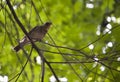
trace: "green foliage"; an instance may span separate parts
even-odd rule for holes
[[[61,78],[65,77],[68,81],[66,82],[114,82],[119,81],[120,71],[120,65],[119,67],[120,57],[119,53],[120,47],[120,41],[119,37],[120,33],[120,10],[119,12],[120,5],[120,1],[118,0],[61,0],[10,0],[19,20],[21,21],[27,31],[30,31],[34,26],[39,25],[47,21],[51,21],[53,24],[49,31],[50,36],[46,35],[43,41],[53,45],[52,46],[45,44],[41,42],[37,42],[35,43],[39,48],[43,50],[42,52],[47,61],[51,62],[50,64],[58,77]],[[15,81],[17,77],[13,78],[15,75],[19,74],[25,65],[24,69],[22,73],[18,79],[18,82],[37,82],[41,81],[41,74],[43,70],[42,68],[42,64],[37,64],[34,60],[39,54],[33,49],[32,53],[29,60],[26,66],[25,64],[27,60],[31,50],[31,45],[26,45],[24,48],[27,54],[21,50],[17,54],[13,49],[14,46],[17,45],[20,40],[25,35],[22,31],[15,20],[6,2],[1,0],[0,3],[1,7],[0,8],[0,61],[0,76],[8,76],[9,80]],[[45,72],[44,82],[49,82],[50,78],[53,74],[48,65],[46,63],[44,68]],[[112,41],[112,48],[107,44]],[[89,45],[94,45],[94,48],[92,49],[89,48]],[[106,27],[109,23],[113,28]],[[95,34],[99,30],[100,35]],[[109,16],[111,21],[108,21]],[[102,26],[99,29],[98,26]],[[107,22],[102,21],[107,20]],[[58,46],[58,48],[53,46]],[[107,29],[108,31],[104,31]],[[93,6],[86,6],[91,5]],[[51,40],[50,35],[52,38]],[[111,18],[114,17],[114,19]]]

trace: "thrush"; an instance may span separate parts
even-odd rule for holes
[[[53,23],[49,22],[46,22],[46,23],[40,26],[35,26],[28,34],[30,38],[31,38],[33,42],[40,41],[42,40],[48,31],[50,27],[50,25]],[[31,43],[27,36],[24,36],[23,38],[15,48],[14,46],[14,50],[17,52],[27,44],[30,44]]]

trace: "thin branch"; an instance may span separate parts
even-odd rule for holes
[[[43,49],[39,49],[42,51],[51,53],[56,54],[62,54],[66,56],[80,56],[85,57],[85,56],[78,54],[67,53],[61,52],[62,53],[51,51]],[[93,56],[88,56],[89,58]]]
[[[106,34],[104,34],[97,39],[93,41],[87,45],[83,47],[80,49],[78,50],[82,50],[86,48],[92,44],[93,44],[100,40],[107,35],[108,35],[109,32],[114,30],[115,29],[120,26],[120,25],[117,25],[113,27],[110,31],[106,32]]]
[[[111,69],[115,71],[120,72],[120,71],[114,68],[107,65],[100,61],[96,61],[109,69]]]
[[[88,76],[90,72],[97,75],[98,76],[102,76],[100,77],[106,78],[112,81],[114,81],[112,79],[105,75],[95,72],[94,73],[94,69],[97,67],[94,67],[91,69],[87,67],[87,66],[83,64],[86,69],[84,69],[88,71],[85,77],[87,77]],[[97,64],[97,66],[98,66],[98,65]],[[86,82],[86,81],[85,80],[85,82]]]
[[[17,74],[8,81],[9,82],[16,78],[19,74],[18,72]]]
[[[117,82],[117,79],[115,77],[115,75],[114,75],[112,70],[110,68],[110,72],[114,80],[114,82]]]
[[[42,8],[48,20],[51,21],[47,13],[47,12],[44,7],[41,0],[39,0],[40,4],[41,4],[41,8]]]
[[[43,23],[42,19],[41,18],[37,9],[33,1],[34,0],[31,0],[31,2],[35,11],[37,15],[40,20],[41,23]]]
[[[87,57],[89,55],[85,53],[78,49],[70,48],[68,47],[58,46],[54,44],[51,44],[41,41],[43,43],[53,47],[61,48],[70,50],[78,52],[82,54]]]
[[[30,56],[32,55],[33,47],[31,47],[30,53],[28,57],[28,61],[29,59],[30,61],[29,60],[31,72],[32,73],[31,78],[31,82],[34,82],[34,70],[33,72],[34,68],[33,70],[32,60],[31,62]]]
[[[72,63],[70,64],[75,64],[88,63],[93,63],[95,61],[87,61],[89,62],[85,61],[67,61],[65,62],[48,62],[51,64],[67,64]]]
[[[43,59],[41,68],[42,70],[41,81],[42,82],[44,82],[44,78],[45,72],[45,61]]]
[[[31,54],[31,52],[29,56],[30,57],[28,57],[26,62],[22,68],[20,72],[19,74],[18,72],[18,76],[16,80],[14,81],[17,82],[20,76],[24,70],[30,58]]]

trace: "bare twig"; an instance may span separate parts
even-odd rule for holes
[[[55,64],[67,64],[72,63],[70,64],[75,64],[88,63],[93,63],[95,61],[69,61],[67,62],[50,62],[48,63]]]

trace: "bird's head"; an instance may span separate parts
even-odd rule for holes
[[[47,31],[49,29],[52,24],[51,22],[46,22],[44,25],[44,27]]]
[[[53,24],[51,22],[47,22],[46,21],[45,26],[49,26]]]

